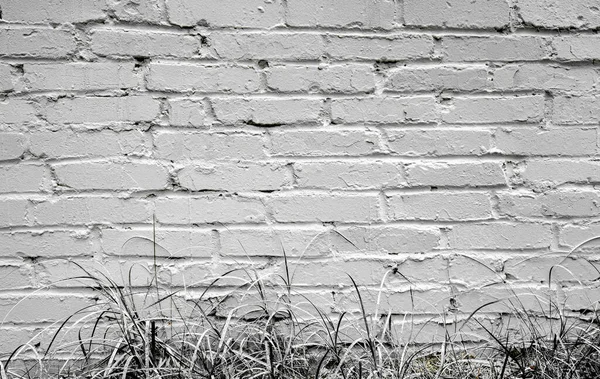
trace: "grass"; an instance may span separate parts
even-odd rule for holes
[[[159,284],[156,260],[148,275],[151,283],[143,288],[132,285],[132,270],[126,273],[128,278],[124,283],[105,273],[74,263],[81,274],[66,280],[79,282],[98,297],[96,303],[81,309],[43,331],[50,335],[47,347],[42,351],[31,343],[22,344],[10,355],[0,359],[0,379],[33,378],[163,378],[167,379],[292,378],[329,378],[333,379],[402,378],[442,379],[447,378],[499,379],[508,378],[600,378],[600,318],[593,302],[585,309],[571,313],[557,295],[559,288],[552,285],[559,270],[568,271],[567,261],[575,257],[575,250],[549,270],[547,291],[543,295],[516,293],[509,284],[502,284],[505,295],[482,304],[469,314],[461,315],[447,309],[425,319],[412,309],[398,315],[384,309],[381,299],[385,277],[378,292],[367,290],[348,275],[358,312],[342,311],[333,313],[310,296],[296,290],[290,275],[291,266],[284,251],[284,274],[262,278],[259,272],[242,268],[230,271],[208,281],[196,292],[184,288],[173,292]],[[428,332],[431,328],[441,332],[438,339],[430,339]],[[367,297],[374,298],[373,309],[368,309]],[[226,293],[219,284],[225,281],[230,285]]]

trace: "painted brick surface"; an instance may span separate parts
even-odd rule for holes
[[[302,291],[330,296],[333,290],[348,289],[348,272],[361,284],[379,286],[386,273],[384,306],[398,314],[415,293],[415,310],[427,315],[438,314],[453,295],[464,313],[501,294],[487,285],[500,281],[538,288],[549,268],[580,243],[600,234],[599,92],[600,18],[593,0],[243,0],[144,0],[0,0],[0,317],[9,316],[0,333],[12,342],[0,345],[0,355],[75,309],[94,303],[79,283],[60,283],[58,292],[38,293],[8,313],[22,296],[55,280],[78,274],[74,262],[94,265],[122,280],[121,271],[135,266],[134,283],[146,286],[155,255],[161,285],[201,290],[214,276],[244,266],[266,277],[284,274],[283,255],[293,257],[294,281]],[[336,305],[358,309],[349,291],[341,292]],[[575,262],[565,264],[576,274],[589,275],[589,268]],[[567,306],[582,307],[583,295],[573,295]],[[598,261],[597,249],[587,248],[581,254]],[[218,284],[222,290],[240,283],[228,279]],[[157,247],[152,244],[154,221]]]

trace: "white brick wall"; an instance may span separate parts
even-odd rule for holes
[[[364,285],[376,287],[392,266],[409,279],[422,300],[445,307],[453,291],[472,290],[503,279],[524,286],[546,280],[553,258],[600,232],[600,173],[598,133],[600,118],[598,13],[592,0],[185,0],[110,1],[106,0],[0,0],[0,320],[25,293],[77,272],[64,258],[117,271],[135,262],[147,267],[152,264],[152,219],[156,217],[160,281],[173,286],[190,285],[242,264],[270,273],[282,273],[282,245],[294,263],[294,283],[303,291],[348,294],[348,272]],[[0,329],[0,353],[6,352],[39,328],[93,301],[77,283],[65,283],[54,295],[33,297],[10,314]],[[386,295],[393,310],[400,312],[409,298],[402,275],[389,275]],[[462,312],[475,310],[488,292],[486,288],[464,298]],[[564,293],[574,293],[573,307],[580,306],[576,286]],[[435,312],[431,307],[416,307],[424,313]]]

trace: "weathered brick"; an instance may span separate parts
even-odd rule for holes
[[[600,27],[600,15],[597,10],[598,4],[593,0],[575,0],[566,2],[558,0],[520,0],[517,5],[518,13],[521,20],[528,26],[554,29],[555,28],[567,28],[588,29]]]
[[[567,61],[590,61],[600,59],[600,48],[598,44],[600,38],[595,35],[577,35],[577,37],[570,36],[560,37],[555,37],[552,41],[552,46],[554,50],[556,59]]]
[[[198,54],[200,46],[200,41],[193,36],[187,34],[152,31],[120,30],[106,30],[102,29],[93,31],[91,35],[91,47],[94,53],[103,56],[109,56],[113,55],[120,56],[151,57],[191,57]]]
[[[389,129],[385,131],[388,138],[387,144],[392,154],[404,156],[447,156],[470,155],[481,155],[486,153],[490,150],[491,138],[491,132],[486,130],[438,129],[427,129],[421,130],[407,129],[403,130]]]
[[[14,90],[14,79],[11,66],[6,64],[0,64],[0,92],[6,92]]]
[[[550,55],[550,51],[546,44],[546,40],[540,37],[526,36],[512,36],[446,36],[442,38],[442,47],[444,54],[444,59],[451,61],[529,61],[547,59]]]
[[[47,58],[65,58],[74,52],[76,46],[74,38],[69,31],[59,29],[29,28],[0,28],[0,56],[7,57],[24,57]]]
[[[595,279],[598,274],[591,264],[584,259],[578,259],[576,253],[567,258],[565,253],[560,254],[549,254],[537,255],[529,257],[515,257],[506,261],[504,270],[509,277],[514,280],[544,283],[548,283],[551,271],[552,284],[559,282],[591,279]]]
[[[52,296],[47,294],[37,293],[36,295],[23,298],[4,298],[0,299],[0,313],[13,322],[18,324],[40,322],[52,322],[63,321],[68,317],[85,308],[95,303],[93,300],[74,294]],[[84,315],[80,313],[80,318]],[[75,319],[79,318],[75,315]]]
[[[337,288],[352,287],[352,282],[349,276],[362,285],[380,285],[385,273],[389,270],[387,262],[362,259],[364,260],[333,261],[300,263],[294,267],[294,284],[298,286],[306,285],[315,286],[336,286]],[[397,285],[403,281],[399,276],[388,276],[386,281],[392,285]]]
[[[231,124],[248,123],[252,125],[263,125],[268,126],[286,124],[299,124],[308,123],[313,124],[317,122],[320,114],[323,102],[317,99],[293,99],[255,98],[246,99],[238,98],[213,98],[211,101],[217,120],[225,124]]]
[[[377,60],[382,61],[400,61],[414,59],[430,59],[433,54],[433,37],[426,35],[392,36],[388,37],[370,36],[328,35],[327,38],[328,43],[325,47],[325,52],[327,56],[335,60],[364,60],[373,61]]]
[[[325,46],[325,41],[323,36],[317,34],[299,33],[274,34],[256,33],[246,33],[238,32],[234,33],[218,32],[212,32],[210,36],[211,45],[215,50],[218,56],[223,59],[246,60],[262,59],[275,60],[294,60],[303,61],[320,59],[324,52]]]
[[[488,76],[488,71],[485,66],[477,67],[458,67],[446,66],[424,67],[415,67],[408,66],[396,68],[390,71],[385,83],[385,87],[386,91],[399,92],[446,90],[467,91],[481,91],[491,86]]]
[[[544,98],[541,96],[523,96],[519,97],[495,97],[455,98],[442,115],[443,121],[449,123],[465,123],[469,124],[484,123],[527,122],[532,123],[540,122],[543,118],[544,114]]]
[[[0,200],[0,227],[25,225],[27,222],[25,218],[27,211],[28,201],[24,199],[18,199],[9,198]]]
[[[53,132],[41,131],[37,131],[30,134],[30,150],[32,154],[54,159],[59,158],[88,157],[109,157],[127,155],[136,156],[145,155],[151,150],[152,144],[149,133],[135,130],[118,132],[104,129],[99,131],[86,131],[78,132],[70,130],[62,130]]]
[[[404,4],[404,17],[406,25],[415,26],[430,26],[445,27],[468,28],[501,28],[508,25],[510,10],[507,0],[452,0],[441,3],[435,0],[407,0]]]
[[[472,187],[499,186],[507,184],[501,164],[493,162],[453,163],[435,163],[417,163],[408,165],[406,169],[407,180],[409,185],[415,187],[427,186]]]
[[[440,230],[436,227],[381,226],[346,226],[342,227],[337,227],[331,235],[331,241],[333,250],[338,253],[348,254],[352,254],[356,253],[361,254],[369,253],[382,254],[393,254],[420,253],[429,252],[437,248],[440,240]]]
[[[0,124],[4,123],[7,124],[18,124],[35,122],[37,120],[35,107],[32,101],[21,99],[9,99],[4,101],[0,101]]]
[[[600,162],[595,161],[547,160],[537,160],[533,161],[528,161],[523,169],[521,169],[520,175],[525,181],[537,183],[542,182],[549,182],[555,185],[559,185],[567,183],[600,183]]]
[[[504,283],[504,276],[500,273],[503,263],[501,259],[497,258],[490,258],[458,254],[449,256],[448,267],[448,275],[451,283],[456,284],[462,284],[469,289],[480,288],[486,285]]]
[[[580,225],[566,225],[561,228],[559,235],[559,241],[562,246],[566,246],[571,248],[575,248],[581,244],[585,245],[576,250],[575,255],[581,255],[591,248],[592,252],[597,251],[600,242],[597,238],[600,234],[600,224],[596,223],[590,223],[592,224]],[[586,242],[586,241],[593,239],[592,241]]]
[[[596,129],[591,127],[583,128],[571,128],[567,129],[563,128],[546,129],[534,128],[499,128],[494,132],[495,150],[505,154],[524,155],[539,155],[543,156],[560,155],[594,155],[598,150],[596,143]]]
[[[560,96],[555,98],[552,119],[556,124],[578,124],[597,124],[600,120],[600,97],[591,96],[573,97]]]
[[[333,123],[383,123],[387,124],[406,123],[424,123],[435,122],[438,118],[436,102],[433,96],[415,97],[409,98],[397,97],[343,99],[333,99],[331,105],[331,115]]]
[[[27,23],[80,23],[92,21],[105,20],[106,0],[5,0],[2,4],[2,19],[8,21],[13,21]]]
[[[313,66],[291,65],[273,65],[267,72],[267,85],[272,91],[283,92],[299,92],[304,93],[308,92],[327,93],[353,93],[372,92],[375,88],[375,77],[371,66],[361,65],[345,65]]]
[[[512,216],[535,217],[587,217],[600,215],[600,197],[597,193],[583,190],[584,191],[554,191],[541,194],[536,194],[531,192],[523,193],[498,193],[499,203],[499,212],[504,215]]]
[[[260,81],[258,73],[253,67],[245,66],[235,66],[196,64],[152,63],[149,67],[149,72],[147,76],[147,89],[154,90],[176,92],[223,92],[242,93],[255,92],[258,90]]]
[[[54,103],[50,103],[46,110],[46,119],[53,124],[127,122],[151,121],[158,116],[160,104],[158,100],[145,96],[134,96],[132,97],[100,97],[66,98],[60,99]]]
[[[136,87],[139,83],[134,73],[134,64],[131,62],[113,62],[109,63],[85,63],[51,64],[24,64],[23,90],[40,91],[65,90],[73,90],[77,91],[86,90],[96,90],[123,89]]]
[[[156,216],[158,221],[162,223],[173,224],[183,224],[187,225],[195,223],[261,223],[265,221],[265,208],[263,204],[259,199],[236,196],[207,195],[209,196],[183,197],[167,197],[156,200]]]
[[[93,238],[88,233],[82,232],[58,231],[30,232],[22,231],[24,232],[4,232],[0,233],[0,241],[3,247],[1,256],[6,257],[29,257],[34,258],[39,257],[48,258],[84,256],[89,256],[93,255],[95,251]]]
[[[271,145],[270,150],[273,155],[314,156],[342,156],[365,155],[372,154],[379,151],[379,137],[377,132],[373,131],[349,130],[308,130],[304,131],[288,130],[290,131],[276,132],[271,133]]]
[[[429,193],[419,193],[395,194],[387,195],[388,213],[391,220],[431,220],[450,221],[483,220],[492,218],[492,209],[490,200],[488,195],[484,193],[456,193],[433,192]]]
[[[329,231],[323,227],[283,228],[282,227],[265,229],[229,228],[219,231],[220,249],[221,256],[272,256],[281,257],[285,254],[289,257],[309,257],[326,255],[330,253],[329,238]]]
[[[150,23],[155,24],[162,23],[167,20],[163,20],[164,4],[161,0],[128,1],[114,0],[110,0],[108,4],[112,12],[118,20],[137,23]]]
[[[586,67],[570,67],[540,64],[510,64],[494,70],[493,75],[493,88],[500,90],[548,90],[571,91],[588,91],[593,89],[598,79],[598,72],[592,68]]]
[[[125,190],[129,191],[142,190],[157,190],[164,189],[168,186],[169,176],[167,169],[159,164],[152,162],[129,161],[125,162],[120,162],[71,162],[56,164],[52,165],[54,171],[57,179],[58,185],[75,190]]]
[[[4,263],[0,265],[0,289],[5,290],[10,290],[26,288],[30,288],[34,285],[33,274],[34,274],[32,266],[29,264],[16,264]]]
[[[50,171],[46,166],[39,164],[22,164],[13,164],[4,166],[0,166],[0,193],[15,192],[42,192],[49,191],[51,187]]]
[[[172,126],[195,127],[201,127],[205,125],[206,118],[206,114],[202,100],[198,99],[169,99],[169,122]]]
[[[37,202],[31,206],[27,217],[36,225],[53,225],[66,224],[70,225],[89,224],[124,223],[136,223],[147,222],[151,220],[151,210],[148,201],[141,199],[122,199],[114,197],[60,197],[45,201]]]
[[[274,219],[279,222],[356,222],[366,222],[378,220],[379,199],[377,195],[360,193],[358,194],[337,194],[333,195],[313,194],[301,194],[284,195],[272,197],[267,200],[267,205],[271,212]]]
[[[26,144],[26,135],[19,133],[0,133],[0,160],[4,160],[13,159],[19,158],[24,153]]]
[[[187,166],[177,172],[177,177],[182,188],[188,189],[193,191],[212,190],[220,190],[233,192],[238,191],[249,191],[258,190],[263,191],[278,190],[291,185],[292,181],[292,173],[290,169],[284,165],[278,164],[253,164],[210,164]]]
[[[282,17],[283,9],[280,0],[266,2],[262,0],[248,0],[241,2],[234,0],[212,0],[204,2],[200,2],[192,0],[167,0],[167,8],[169,20],[172,24],[183,26],[193,26],[198,25],[216,27],[259,28],[269,28],[283,23]]]
[[[375,161],[366,163],[360,162],[300,162],[294,163],[294,175],[296,179],[298,187],[303,188],[330,189],[367,189],[396,188],[406,186],[406,182],[403,175],[403,170],[401,165],[396,163],[380,162]]]
[[[327,0],[289,0],[287,3],[287,14],[286,21],[289,26],[316,27],[353,28],[377,29],[391,29],[394,25],[396,9],[394,1],[390,0],[337,0],[333,1]]]
[[[265,144],[262,134],[258,133],[225,132],[219,133],[211,132],[177,133],[164,132],[156,135],[155,146],[155,156],[159,158],[172,160],[193,159],[215,160],[226,159],[237,160],[241,159],[246,160],[250,160],[266,158],[264,150]]]
[[[454,249],[503,249],[518,250],[548,248],[552,240],[552,233],[549,225],[524,223],[518,224],[496,223],[487,223],[485,224],[462,224],[453,226],[449,233],[449,246]]]
[[[186,257],[198,258],[203,257],[210,257],[217,252],[216,237],[213,231],[209,230],[189,229],[179,229],[173,230],[163,227],[158,227],[154,235],[152,229],[103,229],[100,240],[102,252],[108,255],[152,257],[156,254],[157,257],[179,258]],[[154,236],[155,237],[156,247],[154,244]]]

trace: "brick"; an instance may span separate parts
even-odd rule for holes
[[[26,136],[20,133],[12,133],[0,133],[0,160],[4,160],[20,158],[25,151],[26,147]]]
[[[387,124],[408,123],[427,123],[437,121],[438,115],[437,115],[435,98],[431,96],[425,97],[417,97],[411,98],[395,97],[349,99],[333,99],[331,105],[331,115],[333,123],[383,123]]]
[[[516,97],[455,98],[449,106],[446,112],[442,114],[443,121],[448,123],[467,124],[490,123],[523,122],[533,123],[542,121],[544,114],[544,98],[541,96],[518,96]]]
[[[383,254],[389,254],[393,255],[411,253],[424,253],[429,252],[437,248],[440,240],[440,233],[437,227],[382,226],[346,226],[344,227],[336,227],[335,231],[331,234],[332,247],[335,252],[345,254],[361,254],[372,253],[380,255]]]
[[[570,281],[590,279],[594,279],[599,275],[591,264],[584,259],[577,259],[577,253],[566,259],[565,253],[558,255],[555,254],[551,255],[547,254],[530,257],[520,257],[511,259],[505,262],[505,272],[514,280],[526,281],[542,283],[548,283],[551,269],[552,271],[552,284]]]
[[[450,0],[442,4],[435,0],[407,0],[404,4],[404,16],[405,24],[411,26],[469,28],[502,28],[508,25],[510,11],[509,4],[504,0]]]
[[[149,204],[146,200],[138,199],[122,199],[114,197],[62,197],[39,202],[37,202],[31,206],[27,217],[32,221],[34,225],[59,225],[63,224],[72,225],[79,225],[121,223],[133,223],[150,222],[152,213]]]
[[[0,289],[5,290],[10,290],[26,288],[30,288],[34,285],[33,274],[33,269],[31,265],[27,264],[22,265],[20,264],[8,264],[4,263],[0,265]]]
[[[535,217],[551,217],[555,218],[568,217],[588,217],[600,215],[600,195],[594,192],[586,191],[555,191],[541,194],[527,193],[498,193],[499,201],[499,212],[504,215],[512,216]]]
[[[259,74],[253,67],[247,66],[235,66],[195,64],[152,63],[149,67],[149,72],[147,76],[147,85],[148,89],[153,90],[176,92],[217,92],[246,93],[255,92],[259,89],[260,81]]]
[[[453,226],[449,233],[449,247],[455,249],[501,249],[518,250],[548,248],[552,240],[552,234],[549,226],[540,224],[525,224],[488,223],[486,224],[463,224]]]
[[[9,124],[16,124],[31,123],[37,120],[35,105],[30,101],[22,99],[8,99],[0,102],[0,123]]]
[[[17,29],[5,28],[0,28],[0,56],[5,57],[27,57],[56,59],[61,58],[66,58],[74,53],[76,46],[74,38],[69,31],[57,29],[31,28],[21,28]],[[28,10],[28,8],[22,8]]]
[[[217,120],[228,125],[233,124],[246,123],[259,126],[275,126],[285,124],[313,124],[317,123],[323,103],[320,99],[293,99],[253,98],[249,99],[233,98],[214,98],[210,100]]]
[[[53,296],[41,293],[38,293],[34,296],[30,296],[23,298],[4,298],[0,299],[0,313],[4,315],[14,323],[20,324],[24,323],[64,321],[68,317],[94,304],[93,300],[73,294]],[[85,313],[81,313],[73,318],[76,320],[82,317]]]
[[[535,161],[528,161],[524,169],[522,169],[520,175],[525,181],[537,183],[542,182],[549,182],[556,186],[567,183],[582,183],[587,184],[600,183],[600,162],[596,161],[575,161],[537,160]]]
[[[262,0],[248,0],[241,2],[234,0],[212,0],[202,3],[192,0],[167,0],[167,8],[169,20],[173,24],[181,26],[193,26],[197,25],[215,27],[258,28],[270,28],[283,23],[282,18],[283,9],[280,1],[274,1],[266,2]]]
[[[386,132],[388,139],[387,144],[392,154],[403,156],[449,156],[472,155],[480,155],[485,154],[491,149],[491,132],[486,130],[436,129],[428,129],[420,130],[408,129],[404,130],[388,129]]]
[[[444,58],[449,61],[530,61],[546,59],[550,58],[550,53],[549,49],[546,45],[546,40],[540,37],[524,36],[505,36],[499,37],[495,36],[491,37],[485,36],[446,36],[442,38],[442,46]]]
[[[184,133],[176,133],[164,132],[156,135],[155,146],[155,157],[163,159],[175,160],[190,159],[215,160],[225,159],[238,160],[250,160],[266,158],[264,150],[265,145],[262,134],[258,133],[223,132],[223,133],[206,132]]]
[[[38,257],[49,258],[87,256],[93,255],[95,251],[93,238],[86,232],[58,231],[30,232],[4,232],[0,233],[0,241],[3,247],[1,256],[14,258],[19,257],[27,257],[34,258]]]
[[[0,92],[11,92],[14,88],[14,78],[13,78],[11,66],[6,64],[0,64]]]
[[[310,156],[359,156],[372,154],[379,151],[379,137],[377,132],[372,131],[350,130],[319,130],[273,132],[271,135],[271,145],[270,150],[273,155]]]
[[[370,189],[393,188],[402,187],[406,185],[401,164],[396,163],[380,162],[375,161],[366,163],[360,162],[300,162],[294,163],[294,174],[298,188],[335,189]]]
[[[448,275],[451,283],[460,285],[461,284],[470,289],[477,288],[488,285],[504,283],[504,276],[501,272],[503,265],[502,259],[496,258],[487,258],[475,256],[474,257],[467,255],[456,254],[449,257],[448,268]]]
[[[181,229],[171,230],[161,226],[157,228],[155,234],[156,250],[155,250],[153,233],[151,229],[103,229],[100,240],[102,252],[108,255],[127,256],[153,257],[155,253],[157,257],[178,258],[188,257],[191,258],[208,258],[217,252],[216,237],[213,231],[209,230],[189,229]]]
[[[434,91],[448,90],[463,91],[480,91],[490,87],[490,82],[488,78],[488,71],[486,67],[455,67],[447,66],[425,67],[415,67],[407,66],[393,69],[389,71],[389,74],[385,82],[385,90],[393,92]]]
[[[406,169],[407,180],[409,185],[414,187],[429,186],[470,187],[501,186],[507,185],[504,175],[501,164],[493,162],[465,163],[441,163],[417,163],[409,165]]]
[[[563,128],[548,129],[530,128],[502,128],[498,129],[494,132],[495,150],[505,154],[517,155],[566,156],[591,155],[596,154],[598,149],[596,145],[596,128],[571,128],[567,129]]]
[[[291,257],[310,257],[328,255],[330,251],[329,240],[329,231],[322,227],[304,228],[279,228],[255,229],[229,228],[219,231],[220,249],[221,256],[267,256],[282,257],[285,251],[286,256]]]
[[[106,1],[100,0],[4,0],[2,6],[2,19],[8,21],[15,21],[25,23],[79,23],[104,20],[107,16],[104,12],[106,8]]]
[[[158,221],[162,223],[173,224],[214,223],[261,223],[265,221],[265,207],[259,199],[236,196],[207,195],[209,196],[185,197],[173,197],[161,198],[156,201],[156,216]]]
[[[287,3],[287,12],[286,23],[290,26],[314,27],[350,28],[383,29],[390,29],[394,27],[394,19],[396,11],[394,1],[390,0],[370,0],[366,1],[358,0],[337,0],[333,1],[319,0],[289,0]]]
[[[151,162],[128,161],[130,162],[72,162],[56,164],[52,166],[56,176],[58,185],[75,190],[124,190],[128,191],[143,190],[159,190],[164,189],[168,186],[169,176],[167,169],[159,164]]]
[[[566,225],[560,229],[559,240],[560,245],[574,248],[584,243],[584,246],[579,247],[576,251],[574,255],[584,255],[586,251],[596,252],[600,243],[600,242],[597,238],[600,234],[600,225],[597,223],[590,223],[592,224],[580,225]],[[593,239],[592,241],[586,242],[586,241]]]
[[[43,165],[37,164],[11,164],[13,165],[0,166],[0,193],[21,192],[46,192],[50,190],[52,186],[49,169]]]
[[[219,190],[232,192],[239,191],[270,191],[279,190],[285,187],[290,187],[292,180],[292,174],[290,168],[280,164],[206,164],[202,165],[187,166],[177,172],[177,177],[182,188],[194,191],[213,190]]]
[[[577,35],[576,39],[572,36],[556,37],[552,40],[552,44],[555,54],[555,59],[566,61],[592,61],[600,58],[600,48],[598,44],[600,38],[595,35]]]
[[[116,30],[94,30],[91,35],[91,47],[94,53],[103,56],[112,56],[159,57],[192,57],[198,54],[200,46],[200,42],[193,36],[187,34],[150,31]]]
[[[389,270],[387,262],[383,262],[363,259],[364,260],[340,261],[312,262],[296,265],[293,272],[294,284],[298,286],[306,285],[315,286],[336,286],[337,288],[352,287],[352,282],[349,276],[362,285],[380,285],[385,273]],[[387,276],[387,284],[392,285],[397,285],[402,282],[401,278],[393,276]]]
[[[552,119],[555,123],[568,125],[577,124],[597,124],[600,120],[600,97],[585,96],[579,97],[569,97],[561,96],[555,98]]]
[[[150,97],[142,96],[135,96],[131,97],[96,97],[74,98],[66,98],[60,99],[54,103],[49,104],[46,110],[46,117],[47,121],[54,124],[89,123],[124,122],[136,122],[151,121],[157,117],[159,113],[160,102]]]
[[[337,221],[342,222],[366,222],[378,220],[379,201],[377,195],[359,193],[361,194],[340,194],[333,195],[311,194],[301,194],[285,195],[273,197],[267,200],[267,206],[271,210],[272,216],[277,222],[333,222]]]
[[[484,220],[492,218],[492,209],[489,197],[484,193],[455,193],[433,192],[429,193],[387,194],[388,213],[391,220],[432,220],[447,221]]]
[[[25,225],[27,222],[25,218],[27,211],[28,201],[24,199],[13,199],[9,198],[0,200],[0,227],[13,226]]]
[[[201,127],[205,125],[206,118],[206,114],[202,100],[182,99],[169,99],[169,122],[171,126],[194,127]]]
[[[135,130],[117,132],[105,129],[98,131],[84,131],[78,132],[70,130],[62,130],[53,132],[39,131],[31,133],[30,138],[30,150],[32,154],[53,159],[63,158],[86,157],[110,157],[126,155],[137,156],[146,155],[151,149],[152,144],[149,133]]]
[[[335,60],[401,61],[415,59],[430,59],[433,54],[433,40],[431,36],[425,35],[392,36],[388,37],[336,35],[327,35],[328,43],[325,48],[325,52],[327,56]]]
[[[140,1],[132,0],[128,1],[112,0],[108,3],[113,14],[118,20],[136,23],[146,23],[157,24],[164,23],[163,15],[164,11],[164,6],[162,0],[150,0]]]
[[[266,74],[267,84],[270,90],[278,92],[323,93],[364,93],[373,92],[375,88],[375,77],[371,66],[361,65],[341,65],[319,66],[285,65],[275,65],[270,67]]]
[[[570,91],[589,91],[593,89],[598,79],[598,74],[594,69],[586,67],[569,67],[538,64],[510,64],[494,70],[493,77],[493,88],[500,90],[547,90]]]
[[[134,64],[129,62],[112,62],[110,63],[85,63],[51,64],[25,64],[23,77],[25,90],[35,91],[70,90],[74,91],[93,90],[102,90],[134,88],[138,85],[138,80],[134,73]]]
[[[215,50],[218,56],[223,59],[242,60],[253,60],[257,59],[278,60],[295,60],[299,61],[314,60],[320,59],[324,52],[325,46],[325,41],[322,35],[303,33],[299,32],[282,34],[249,33],[235,32],[237,33],[216,32],[212,32],[210,36],[211,45]]]
[[[517,3],[518,9],[518,14],[523,23],[530,26],[553,29],[560,28],[592,29],[600,26],[600,14],[594,10],[598,4],[592,0],[576,0],[567,2],[563,2],[559,0],[522,0]]]

